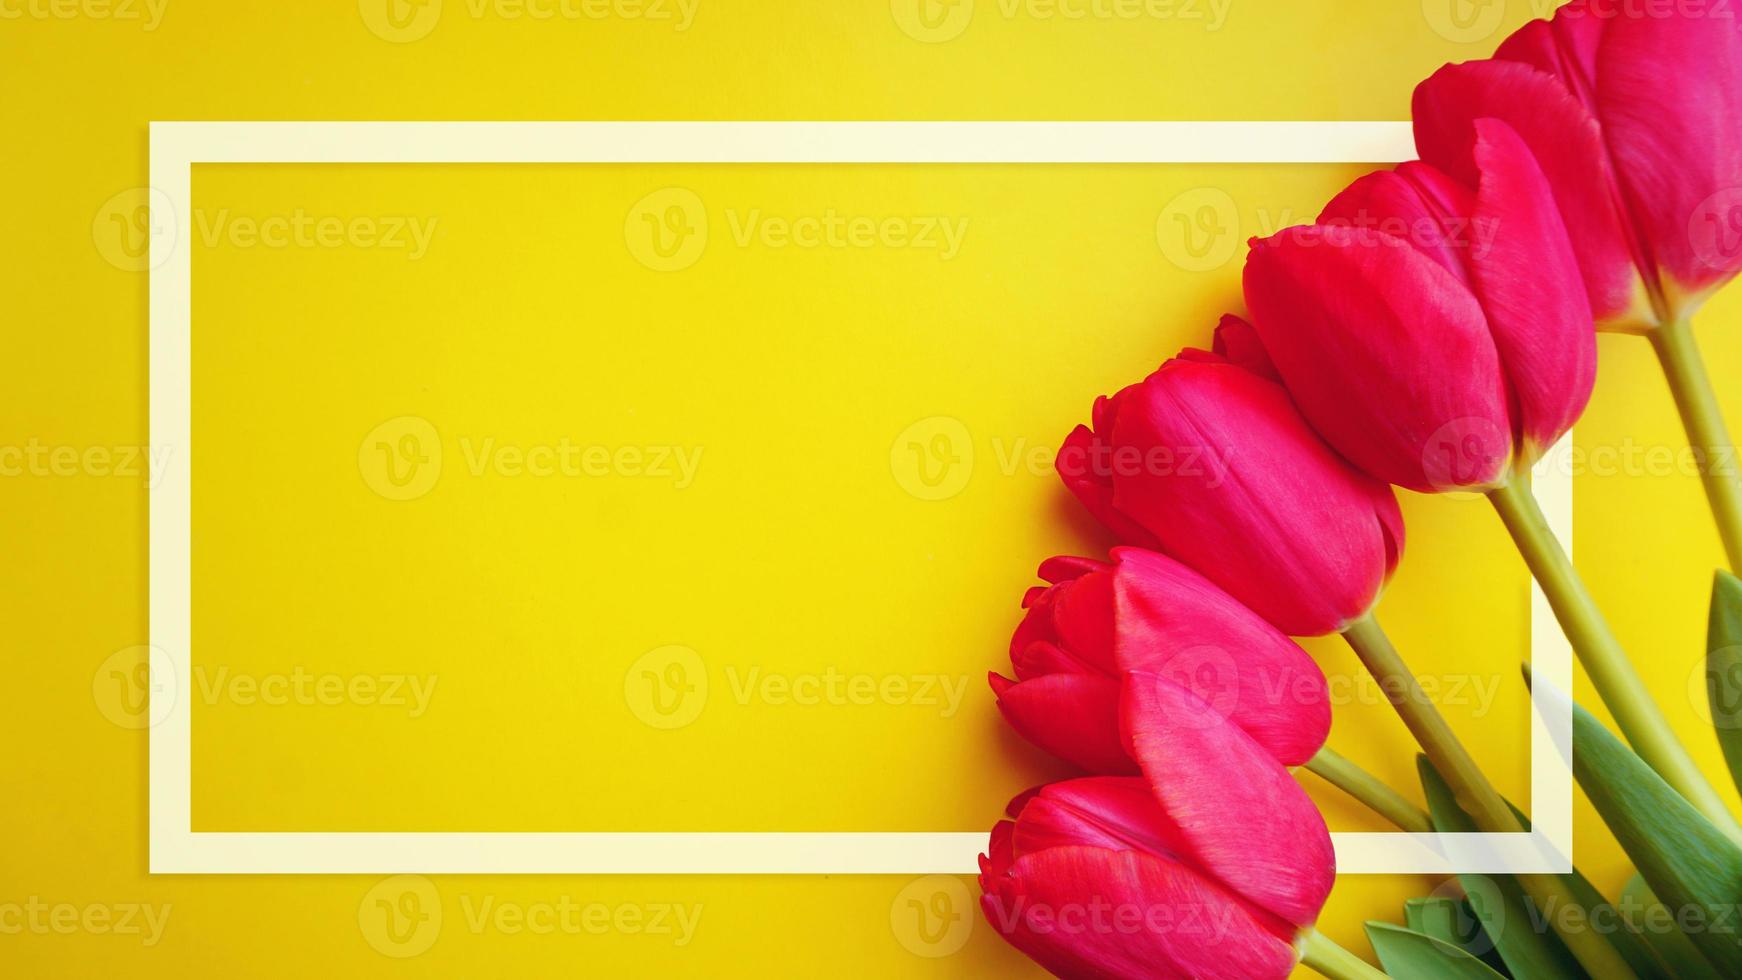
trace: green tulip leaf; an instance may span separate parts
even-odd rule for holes
[[[1724,975],[1742,977],[1742,925],[1736,921],[1738,902],[1742,902],[1742,851],[1594,717],[1575,704],[1573,708],[1574,776],[1655,895],[1674,913],[1696,947]]]
[[[1396,980],[1504,980],[1502,975],[1459,947],[1432,937],[1388,923],[1373,921],[1365,924],[1368,937],[1386,972]]]
[[[1707,691],[1715,731],[1734,782],[1742,789],[1742,580],[1726,571],[1718,571],[1711,601],[1706,668]]]
[[[1509,973],[1517,980],[1551,980],[1588,975],[1557,935],[1551,930],[1548,916],[1565,910],[1537,909],[1518,881],[1511,875],[1459,874],[1470,907]],[[1479,829],[1472,818],[1457,806],[1451,790],[1427,759],[1418,756],[1418,767],[1432,821],[1440,833],[1476,833]],[[1479,955],[1486,951],[1479,947],[1469,951]]]
[[[1673,915],[1658,900],[1642,877],[1636,874],[1629,880],[1622,892],[1621,908],[1631,929],[1647,943],[1666,967],[1659,973],[1681,980],[1718,980],[1719,975],[1675,924]]]

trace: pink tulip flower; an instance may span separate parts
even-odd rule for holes
[[[1055,464],[1068,489],[1097,517],[1128,544],[1152,546],[1189,567],[1286,634],[1300,636],[1339,632],[1371,610],[1400,557],[1405,535],[1400,512],[1390,487],[1359,473],[1314,434],[1280,385],[1211,352],[1187,351],[1142,381],[1095,403],[1092,428],[1078,426],[1062,447]]]
[[[1471,185],[1475,178],[1473,120],[1485,117],[1503,119],[1520,133],[1541,162],[1566,222],[1600,328],[1640,333],[1692,312],[1706,297],[1742,270],[1742,21],[1720,4],[1645,6],[1577,0],[1559,9],[1551,21],[1532,21],[1501,45],[1493,59],[1447,66],[1417,87],[1413,107],[1417,145],[1422,158]]]
[[[1001,936],[1054,974],[1066,978],[1285,978],[1298,961],[1298,939],[1317,919],[1334,881],[1335,861],[1326,824],[1302,788],[1256,742],[1188,690],[1156,677],[1129,696],[1143,702],[1134,713],[1153,721],[1126,733],[1146,778],[1093,777],[1056,784],[1018,797],[1008,809],[1014,820],[998,823],[981,863],[982,912]]]
[[[1163,555],[1135,548],[1119,548],[1110,564],[1081,558],[1054,558],[1041,565],[1040,576],[1050,585],[1031,589],[1023,603],[1028,612],[1012,637],[1011,654],[1016,680],[990,675],[999,706],[1010,725],[1037,746],[1088,771],[1100,774],[1135,774],[1138,770],[1120,738],[1119,702],[1122,678],[1127,670],[1161,675],[1202,697],[1285,766],[1305,765],[1324,745],[1332,721],[1325,675],[1296,643],[1194,571]]]
[[[1303,414],[1334,447],[1363,471],[1390,483],[1423,492],[1494,489],[1536,460],[1569,429],[1588,403],[1595,382],[1596,352],[1590,309],[1572,247],[1542,172],[1521,137],[1503,122],[1484,118],[1474,123],[1477,182],[1472,192],[1434,167],[1416,162],[1361,178],[1331,202],[1314,226],[1290,229],[1254,244],[1245,273],[1246,297],[1262,344]]]

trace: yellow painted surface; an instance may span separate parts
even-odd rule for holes
[[[1135,378],[1237,307],[1241,241],[1312,215],[1357,167],[250,166],[200,166],[180,232],[194,254],[195,543],[194,817],[197,830],[983,830],[1014,791],[1057,772],[999,727],[982,676],[1000,666],[1020,593],[1046,555],[1106,547],[1050,476],[1047,453],[1098,395]],[[976,918],[967,889],[949,878],[152,877],[145,874],[145,743],[123,665],[146,638],[146,476],[146,284],[126,236],[154,119],[1401,119],[1415,78],[1488,48],[1436,9],[1392,2],[1177,4],[1170,16],[1060,18],[994,0],[928,20],[904,3],[781,5],[743,0],[568,7],[577,16],[509,17],[518,6],[449,0],[443,9],[322,4],[27,5],[0,21],[0,176],[13,192],[0,255],[5,281],[0,501],[9,529],[0,611],[7,627],[0,914],[0,972],[15,976],[134,975],[1025,975],[1029,968]],[[1696,480],[1672,457],[1681,435],[1645,344],[1605,337],[1601,383],[1577,456],[1578,561],[1665,708],[1714,775],[1722,766],[1693,693],[1710,569],[1720,558]],[[1410,548],[1380,614],[1495,780],[1512,796],[1525,792],[1525,572],[1483,503],[1407,496]],[[1408,737],[1338,643],[1313,642],[1339,699],[1334,745],[1402,786],[1414,781]],[[1363,954],[1362,919],[1394,919],[1431,879],[1344,878],[1324,929]],[[1733,416],[1742,420],[1742,297],[1731,291],[1702,320],[1701,335]],[[1581,800],[1578,862],[1612,892],[1627,866]],[[1377,822],[1305,777],[1335,829],[1381,830]],[[441,907],[439,922],[386,915]]]

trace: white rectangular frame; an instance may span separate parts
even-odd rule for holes
[[[151,124],[150,421],[152,444],[176,446],[163,478],[149,492],[151,640],[175,678],[191,677],[191,251],[176,223],[192,213],[191,172],[195,163],[621,163],[980,164],[1393,163],[1414,157],[1410,126],[1403,122],[158,122]],[[149,733],[149,845],[151,873],[973,874],[985,833],[195,833],[191,823],[191,705],[177,696]],[[1572,654],[1540,590],[1533,585],[1531,653],[1536,685],[1531,740],[1531,809],[1536,825],[1529,834],[1334,833],[1340,874],[1569,873],[1573,839],[1570,711],[1554,692],[1572,691]],[[1572,541],[1572,485],[1568,472],[1544,466],[1535,487],[1562,541]]]

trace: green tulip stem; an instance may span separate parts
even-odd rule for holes
[[[1691,446],[1698,455],[1702,480],[1732,570],[1742,572],[1742,467],[1738,466],[1735,445],[1730,436],[1689,320],[1684,318],[1669,321],[1649,333],[1679,411]]]
[[[1308,966],[1331,980],[1372,980],[1389,976],[1325,936],[1316,929],[1309,929],[1306,934],[1302,960]]]
[[[1343,634],[1434,765],[1450,786],[1458,803],[1485,831],[1499,833],[1524,832],[1524,828],[1463,746],[1371,613],[1347,628]]]
[[[1432,833],[1434,829],[1429,816],[1423,809],[1415,806],[1390,786],[1339,753],[1325,746],[1304,767],[1402,830],[1411,833]]]
[[[1670,729],[1666,717],[1646,691],[1642,679],[1602,615],[1546,519],[1526,479],[1518,479],[1488,495],[1512,535],[1603,702],[1636,753],[1719,829],[1742,844],[1742,828]]]
[[[1343,634],[1451,790],[1457,803],[1485,833],[1526,834],[1524,825],[1467,752],[1371,613],[1349,626]],[[1568,949],[1591,976],[1623,980],[1637,976],[1604,935],[1586,928],[1561,928],[1556,929]],[[1519,875],[1515,878],[1540,909],[1579,906],[1579,900],[1560,877],[1551,875]]]

